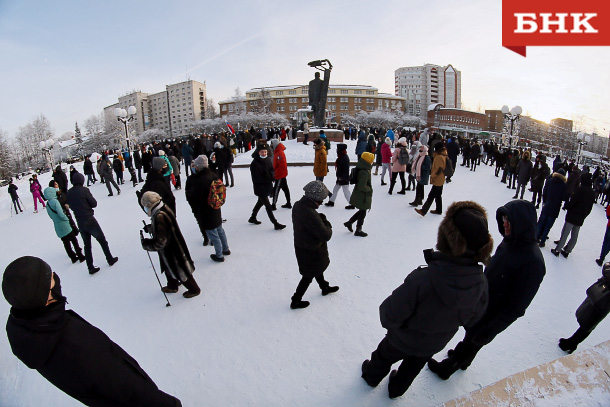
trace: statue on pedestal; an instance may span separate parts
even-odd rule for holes
[[[316,69],[324,72],[324,79],[320,80],[320,72],[315,72],[315,78],[309,82],[309,87],[308,91],[309,95],[309,104],[313,110],[314,127],[324,127],[325,123],[325,109],[328,91],[330,77],[330,73],[332,69],[332,65],[328,59],[309,62],[308,65]]]

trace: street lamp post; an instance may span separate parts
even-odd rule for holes
[[[519,120],[521,113],[522,115],[522,110],[521,106],[516,106],[511,109],[505,104],[501,109],[504,116],[504,119],[510,121],[510,125],[509,146],[508,144],[509,150],[512,146],[512,142],[515,123]]]
[[[587,134],[586,137],[584,132],[579,132],[577,135],[578,143],[579,145],[577,159],[577,165],[579,165],[581,156],[582,148],[583,145],[586,145],[591,141],[591,137]]]
[[[127,124],[130,121],[135,119],[135,115],[137,111],[135,106],[130,106],[127,110],[120,108],[116,108],[114,111],[115,117],[116,115],[118,121],[122,122],[124,124],[127,149],[131,156],[131,147]]]

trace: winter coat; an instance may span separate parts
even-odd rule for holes
[[[184,143],[181,149],[181,153],[184,160],[184,162],[186,166],[190,166],[191,163],[193,158],[193,150],[189,144],[185,143]]]
[[[83,165],[83,170],[85,175],[94,175],[93,165],[89,158],[86,158]]]
[[[350,161],[346,150],[338,150],[338,157],[335,164],[336,168],[336,184],[341,185],[349,185]]]
[[[568,199],[569,195],[567,194],[566,181],[566,177],[558,173],[553,173],[551,177],[546,182],[544,187],[542,196],[543,204],[541,215],[550,216],[554,218],[558,218],[562,205],[562,203]]]
[[[176,214],[176,209],[175,198],[163,175],[157,171],[153,170],[148,172],[145,182],[141,190],[141,195],[148,191],[153,191],[160,195],[162,200],[171,210],[174,215]]]
[[[113,179],[112,173],[113,163],[112,165],[108,158],[104,159],[102,159],[100,167],[100,171],[101,175],[104,179],[105,180],[109,180]]]
[[[387,143],[383,142],[381,148],[382,163],[390,163],[392,158],[392,152],[390,147]]]
[[[512,173],[516,173],[517,167],[519,163],[520,160],[519,155],[518,153],[513,153],[510,158],[509,160],[509,164],[510,170]]]
[[[175,177],[180,176],[180,163],[177,157],[173,155],[171,155],[170,157],[169,155],[169,160],[173,169],[173,173]]]
[[[556,156],[554,160],[553,161],[553,172],[555,172],[560,168],[562,167],[562,162],[559,156]]]
[[[327,154],[326,149],[323,143],[315,145],[315,155],[313,171],[316,177],[322,177],[326,176],[328,172],[327,159]]]
[[[284,152],[286,148],[282,143],[279,143],[275,149],[273,153],[273,158],[274,178],[279,179],[286,178],[288,174],[286,156]]]
[[[382,147],[384,143],[383,138],[382,140],[381,136],[377,142],[374,153],[375,155],[375,165],[380,166],[383,162],[382,151]],[[373,151],[369,149],[371,136],[369,136],[369,144],[368,142],[366,151],[370,152],[374,152]]]
[[[332,226],[325,215],[317,212],[318,204],[306,196],[304,196],[295,203],[292,212],[292,217],[294,236],[294,247],[300,274],[307,277],[315,277],[321,274],[326,270],[330,263],[327,242],[332,238]]]
[[[67,197],[68,203],[78,223],[81,224],[87,223],[94,220],[94,209],[97,205],[97,202],[87,187],[83,187],[84,181],[84,175],[79,174],[74,177],[74,182],[73,187],[68,190]]]
[[[19,199],[17,192],[18,188],[15,184],[11,183],[10,183],[8,187],[8,191],[11,198],[14,201],[18,199]]]
[[[355,153],[359,158],[362,153],[366,151],[367,143],[366,135],[365,135],[363,131],[361,131],[358,136],[358,138],[355,150]]]
[[[550,169],[546,163],[546,159],[543,155],[539,158],[539,162],[534,165],[532,171],[532,185],[536,187],[543,187],[546,179],[550,176]]]
[[[419,160],[424,160],[421,166],[419,178],[417,182],[423,185],[428,185],[429,181],[431,168],[432,164],[432,161],[429,155],[427,155],[427,151],[423,154],[418,154],[415,159],[412,166],[412,172],[417,176],[416,172]]]
[[[42,196],[42,188],[38,180],[36,180],[30,183],[30,190],[34,198],[36,198],[40,196]]]
[[[152,238],[143,239],[142,246],[146,251],[157,251],[161,260],[172,277],[182,282],[187,281],[196,269],[190,255],[188,248],[179,227],[173,212],[166,204],[159,208],[155,208],[151,217],[152,223]]]
[[[477,143],[476,143],[471,147],[469,159],[474,160],[478,159],[481,154],[481,148],[479,144]]]
[[[489,291],[489,302],[486,312],[480,321],[472,327],[466,329],[467,336],[471,338],[474,343],[482,346],[491,342],[496,336],[524,314],[537,292],[546,272],[544,259],[536,239],[536,211],[532,202],[521,200],[514,200],[499,208],[496,213],[496,218],[500,234],[504,237],[485,270]],[[509,235],[505,235],[503,220],[504,215],[508,218],[511,226],[511,231]]]
[[[463,257],[451,257],[440,252],[428,250],[423,253],[428,266],[421,266],[411,272],[404,281],[379,307],[381,325],[388,330],[387,337],[391,344],[405,354],[422,357],[434,355],[444,348],[461,326],[472,326],[481,318],[485,311],[488,299],[487,285],[482,266],[472,259]]]
[[[185,196],[200,227],[204,230],[208,230],[215,229],[222,225],[222,220],[221,209],[214,209],[207,203],[212,181],[218,179],[217,174],[206,167],[187,178],[185,186]]]
[[[444,171],[446,164],[447,152],[444,148],[438,152],[435,152],[433,156],[434,157],[430,174],[430,180],[433,186],[443,186],[445,182],[445,176]]]
[[[357,172],[357,180],[350,198],[350,204],[361,210],[367,210],[371,208],[373,191],[371,180],[371,173],[372,165],[365,161],[364,159],[360,158],[356,164]]]
[[[527,158],[520,160],[516,170],[518,174],[517,179],[518,184],[522,185],[526,185],[529,181],[532,173],[533,166],[528,154]]]
[[[573,195],[576,190],[579,186],[580,185],[581,171],[576,167],[575,167],[569,172],[566,184],[567,188],[567,192],[570,196]]]
[[[586,217],[590,214],[595,200],[595,193],[590,185],[581,185],[570,199],[565,205],[567,211],[565,219],[566,221],[576,226],[582,226]]]
[[[48,200],[46,208],[47,213],[53,222],[57,236],[61,238],[72,232],[72,227],[70,224],[69,219],[65,214],[61,204],[60,203],[57,198],[57,192],[54,187],[47,187],[44,191],[44,197]]]
[[[53,179],[57,182],[58,186],[62,191],[66,192],[67,190],[68,184],[68,180],[66,175],[63,171],[59,165],[58,165],[53,173]]]
[[[603,266],[602,273],[602,277],[598,280],[586,290],[587,297],[576,311],[576,317],[581,329],[587,332],[593,331],[598,324],[610,313],[610,293],[607,291],[610,284],[610,269]]]
[[[118,174],[123,172],[124,170],[122,161],[117,157],[115,157],[112,162],[112,169]]]
[[[448,157],[451,159],[453,163],[457,163],[457,158],[459,154],[459,146],[456,140],[452,139],[451,140],[447,142],[446,146]]]
[[[137,169],[141,169],[143,165],[141,154],[139,150],[135,150],[133,154],[135,168]]]
[[[142,160],[143,172],[148,173],[152,167],[152,161],[153,157],[152,152],[149,150],[142,154]]]
[[[392,173],[397,172],[405,172],[407,167],[407,165],[400,164],[399,159],[402,150],[407,148],[399,144],[398,143],[396,147],[394,150],[393,154],[391,158],[391,164],[392,162],[391,171]]]
[[[26,366],[37,371],[52,384],[68,395],[87,406],[100,407],[145,407],[149,406],[170,407],[182,406],[179,400],[159,390],[152,380],[133,358],[98,328],[90,324],[72,310],[65,310],[65,300],[51,304],[36,312],[25,313],[12,308],[6,326],[8,339],[13,352]]]
[[[220,175],[224,174],[229,165],[230,156],[229,158],[230,151],[223,146],[222,148],[214,148],[213,150],[215,154],[216,160],[217,173]]]
[[[273,192],[273,186],[272,182],[274,178],[274,174],[272,160],[268,158],[262,159],[257,152],[250,166],[251,177],[253,184],[254,194],[261,197],[268,196]]]

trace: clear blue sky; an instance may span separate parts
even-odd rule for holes
[[[526,113],[545,121],[558,117],[579,119],[585,127],[607,136],[610,129],[606,95],[610,79],[610,70],[604,68],[610,58],[610,47],[530,47],[527,59],[501,47],[501,2],[488,0],[440,1],[368,0],[294,2],[285,0],[213,2],[203,1],[12,1],[0,0],[0,128],[13,136],[18,129],[40,113],[48,117],[57,134],[74,130],[74,121],[81,122],[117,101],[117,97],[134,89],[152,93],[164,90],[166,84],[182,81],[187,77],[207,83],[208,96],[217,102],[233,95],[237,86],[243,91],[253,87],[307,83],[315,71],[306,65],[309,60],[329,58],[333,64],[331,83],[373,85],[383,92],[394,93],[394,69],[427,63],[450,64],[462,71],[462,102],[469,109],[521,105]]]

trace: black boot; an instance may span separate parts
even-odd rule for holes
[[[289,202],[283,205],[280,206],[283,208],[291,209],[292,207],[291,203]]]
[[[429,359],[428,366],[431,372],[437,374],[440,378],[444,380],[448,380],[459,368],[459,364],[453,357],[449,357],[441,362],[439,362],[434,359]]]
[[[249,218],[248,222],[252,224],[259,225],[261,224],[261,222],[257,220],[255,216],[253,215]]]
[[[349,222],[345,222],[344,225],[350,232],[353,232],[352,223],[348,221]]]
[[[292,299],[290,307],[292,309],[300,309],[308,307],[311,304],[307,301],[304,301],[300,299]]]
[[[328,286],[323,288],[322,289],[322,295],[325,296],[331,293],[333,293],[339,290],[339,287],[337,286]]]
[[[361,227],[357,227],[356,232],[353,234],[356,236],[363,237],[367,237],[368,235],[367,233],[363,232]]]
[[[281,230],[287,227],[285,226],[287,225],[280,224],[280,223],[276,221],[275,223],[274,221],[274,229],[277,230]]]
[[[325,206],[332,207],[334,207],[334,202],[332,201],[328,201],[330,202],[325,203]]]

